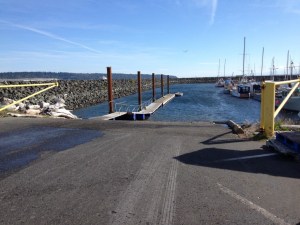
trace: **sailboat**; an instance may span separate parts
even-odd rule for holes
[[[232,89],[233,83],[231,79],[232,78],[229,78],[225,79],[225,70],[226,66],[225,68],[226,64],[226,60],[225,58],[224,67],[224,77],[225,81],[224,79],[224,88],[223,93],[226,94],[230,94],[230,93]]]
[[[250,86],[245,83],[246,82],[241,82],[241,83],[236,86],[238,87],[234,87],[231,92],[231,95],[235,97],[242,98],[250,98]],[[244,66],[245,64],[245,45],[246,39],[244,36],[244,44],[243,61],[243,73],[242,80],[245,80]]]
[[[220,72],[220,60],[219,58],[219,62],[218,75],[218,79],[215,85],[215,87],[224,87],[224,82],[223,78],[219,78]]]
[[[253,92],[251,93],[254,100],[261,101],[261,84],[257,83],[256,85],[258,86],[253,87]],[[262,79],[263,72],[264,60],[264,48],[263,46],[262,53],[261,69],[261,81]]]

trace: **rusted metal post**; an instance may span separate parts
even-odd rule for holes
[[[152,73],[152,100],[154,103],[155,99],[155,75],[156,74]]]
[[[161,95],[163,98],[164,94],[164,85],[163,74],[161,74]]]
[[[137,75],[138,77],[138,98],[139,112],[142,108],[142,90],[141,77],[141,73],[139,70]]]
[[[170,83],[169,74],[167,77],[167,93],[170,94]]]
[[[108,89],[108,95],[109,109],[109,113],[113,113],[114,112],[113,101],[113,97],[112,82],[112,74],[111,67],[107,67],[107,73]]]

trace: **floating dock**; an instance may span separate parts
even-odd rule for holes
[[[300,154],[300,132],[276,132],[276,138],[268,140],[266,145],[272,148],[281,153],[290,155],[295,156],[298,158],[299,158]]]
[[[99,117],[95,117],[91,118],[94,119],[98,118],[99,120],[99,118],[103,120],[114,120],[115,118],[123,116],[127,114],[127,112],[115,112],[110,114],[109,114]]]
[[[144,120],[148,119],[151,115],[152,114],[161,107],[165,105],[172,100],[175,96],[175,94],[168,94],[164,96],[151,103],[147,106],[141,110],[137,112],[116,112],[102,116],[98,117],[94,117],[91,119],[111,120]]]

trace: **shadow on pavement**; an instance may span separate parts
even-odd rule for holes
[[[274,176],[288,177],[295,178],[300,178],[300,164],[298,163],[292,158],[278,154],[257,158],[250,158],[238,159],[241,157],[248,157],[266,154],[270,154],[275,152],[258,149],[245,151],[225,149],[213,148],[207,148],[174,157],[177,160],[182,163],[190,165],[199,166],[222,169],[227,170],[238,171],[250,173],[255,173],[266,174]],[[229,161],[223,161],[227,159],[234,159]]]
[[[228,134],[230,134],[233,132],[229,131],[231,132],[227,132],[213,137],[209,139],[202,142],[200,143],[207,145],[218,144],[233,143],[242,142],[246,142],[250,140],[248,139],[244,139],[238,138],[228,139],[228,138],[217,140],[216,139],[220,138]]]

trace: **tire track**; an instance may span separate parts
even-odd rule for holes
[[[164,204],[162,213],[162,217],[160,223],[160,224],[165,225],[169,225],[173,224],[173,219],[175,212],[175,207],[176,201],[175,203],[176,187],[177,171],[178,165],[178,161],[175,159],[173,159],[169,173],[168,178],[168,180],[165,192]],[[178,144],[177,143],[176,148],[175,157],[179,155],[180,149],[180,145]]]
[[[142,167],[136,176],[136,178],[132,181],[123,195],[119,201],[119,204],[115,211],[116,212],[113,216],[113,220],[111,224],[115,225],[126,224],[135,224],[136,215],[135,208],[139,201],[143,198],[143,194],[145,190],[149,185],[155,173],[161,162],[160,155],[154,153],[154,154],[147,157],[142,165]]]
[[[148,224],[172,224],[174,212],[177,170],[178,164],[177,160],[173,158],[179,154],[180,148],[180,141],[177,141],[166,139],[159,141],[158,139],[156,145],[153,145],[152,150],[148,155],[142,164],[142,166],[135,178],[129,185],[125,192],[121,196],[119,203],[111,218],[111,224],[115,225],[126,224],[134,224],[139,223],[142,221]],[[165,145],[162,152],[156,152],[157,145]]]

